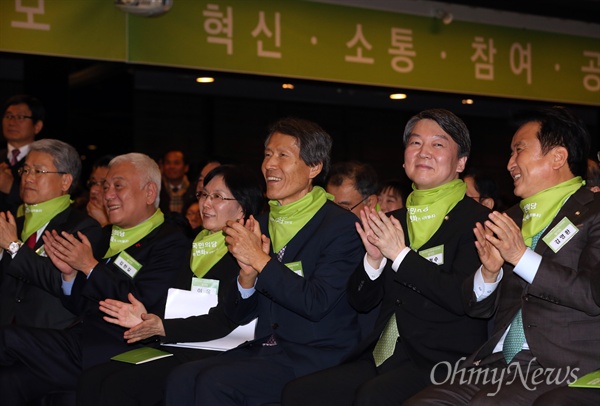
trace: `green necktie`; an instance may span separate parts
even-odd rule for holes
[[[395,348],[399,335],[397,327],[395,314],[392,314],[381,335],[373,351],[373,355],[377,368],[394,353]]]
[[[521,351],[525,342],[525,335],[523,327],[522,311],[520,308],[511,323],[509,330],[505,338],[502,351],[507,364],[511,362],[517,353]],[[535,248],[545,228],[541,231],[532,238],[531,250]]]

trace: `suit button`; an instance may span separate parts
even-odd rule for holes
[[[18,303],[21,303],[22,299],[21,298],[17,298],[14,300]]]
[[[278,328],[278,323],[273,323],[272,325],[272,329],[274,330]]]
[[[397,307],[398,306],[402,304],[402,300],[398,299],[397,299],[395,303],[396,303]]]

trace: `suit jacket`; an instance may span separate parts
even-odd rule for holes
[[[452,362],[469,354],[486,339],[487,322],[467,317],[462,303],[461,288],[463,281],[471,276],[480,264],[475,247],[473,230],[475,223],[486,220],[489,210],[466,196],[449,212],[441,226],[419,251],[443,245],[443,264],[432,263],[413,250],[408,253],[395,273],[391,267],[392,261],[388,260],[381,276],[373,281],[366,273],[362,262],[351,277],[348,286],[348,296],[351,303],[358,311],[365,312],[382,303],[373,332],[363,340],[348,360],[371,356],[373,349],[391,316],[395,313],[401,343],[405,346],[406,352],[415,364],[428,370],[437,363],[443,361]],[[409,241],[408,236],[406,209],[401,209],[390,213],[401,222],[405,236],[405,241]]]
[[[163,319],[163,326],[165,330],[166,336],[161,338],[162,343],[193,342],[208,341],[224,337],[239,325],[233,322],[225,315],[223,302],[228,290],[233,287],[239,273],[239,266],[232,254],[227,252],[211,269],[208,273],[203,276],[203,279],[214,279],[220,281],[219,288],[219,302],[217,306],[211,309],[207,315],[194,316],[182,319]],[[187,282],[183,283],[179,288],[189,290],[193,274],[188,266],[185,272]],[[172,346],[169,351],[173,350]]]
[[[124,328],[102,320],[104,315],[98,308],[98,302],[107,298],[128,302],[127,296],[130,292],[145,305],[148,312],[163,316],[168,288],[174,285],[178,274],[183,267],[190,244],[180,228],[166,221],[125,251],[143,266],[133,278],[123,271],[115,264],[118,254],[106,260],[102,260],[93,270],[89,277],[80,272],[75,279],[70,296],[64,296],[65,305],[81,316],[82,322],[72,329],[72,334],[80,334],[82,347],[82,364],[84,368],[106,361],[111,357],[122,352],[143,346],[139,343],[128,345],[123,338]],[[111,227],[107,226],[105,236],[106,240],[110,237]]]
[[[346,297],[345,288],[348,278],[364,254],[362,243],[355,229],[356,216],[328,200],[287,245],[281,264],[271,250],[271,258],[258,277],[253,295],[244,300],[236,287],[226,299],[226,313],[235,323],[244,324],[258,317],[256,333],[258,345],[253,346],[258,351],[262,342],[272,335],[288,358],[284,360],[281,356],[277,361],[293,368],[297,377],[338,364],[358,342],[359,330],[355,311],[350,307]],[[258,217],[262,233],[268,236],[268,213]],[[304,277],[296,274],[284,264],[301,262]]]
[[[478,303],[474,298],[472,278],[464,286],[464,297],[471,315],[487,317],[495,313],[495,329],[490,339],[466,361],[465,365],[484,363],[510,324],[517,312],[521,307],[525,335],[532,354],[543,368],[580,368],[578,376],[600,368],[600,304],[598,300],[598,275],[600,271],[600,196],[582,187],[568,199],[547,228],[534,251],[543,257],[533,282],[529,284],[513,272],[514,267],[506,263],[503,267],[504,275],[498,287],[491,296]],[[542,240],[564,217],[569,219],[580,231],[556,253]],[[523,214],[519,207],[515,206],[507,212],[520,227]]]
[[[22,201],[20,194],[20,177],[17,171],[24,165],[25,157],[11,167],[11,170],[14,180],[10,190],[8,194],[0,192],[0,211],[3,212],[9,211],[16,217],[17,210]],[[7,158],[7,149],[0,150],[0,162],[6,162],[10,167],[10,164]]]
[[[23,245],[15,257],[5,252],[0,263],[0,272],[5,274],[1,277],[0,294],[0,325],[7,325],[13,323],[18,325],[45,328],[65,328],[73,323],[76,316],[64,307],[61,300],[62,292],[61,286],[62,280],[60,271],[54,267],[49,258],[38,255],[35,251],[44,245],[43,239],[39,237],[33,249]],[[65,210],[59,213],[50,220],[46,230],[66,231],[73,234],[80,230],[89,239],[93,246],[97,246],[102,233],[99,223],[85,213],[70,206]],[[20,236],[24,223],[24,217],[18,217],[17,222],[17,232]]]

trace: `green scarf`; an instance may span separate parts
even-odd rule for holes
[[[270,209],[268,226],[273,249],[276,254],[302,229],[321,207],[325,204],[327,200],[332,200],[335,198],[330,194],[326,193],[324,189],[316,185],[312,190],[299,200],[282,206],[275,200],[269,200]]]
[[[213,233],[205,229],[200,232],[193,241],[192,248],[192,253],[190,261],[190,265],[193,272],[198,278],[202,278],[228,251],[225,241],[225,234],[221,231]]]
[[[151,217],[139,224],[133,227],[126,229],[113,225],[110,240],[109,248],[104,257],[105,258],[109,258],[121,252],[136,243],[164,222],[164,215],[160,209],[157,209]]]
[[[531,248],[532,239],[535,235],[547,227],[552,220],[569,197],[575,193],[584,183],[581,177],[575,177],[569,180],[553,186],[523,200],[519,204],[523,212],[522,234],[526,245]]]
[[[461,179],[455,179],[443,185],[427,190],[418,190],[413,183],[413,191],[407,198],[407,221],[410,246],[412,249],[417,250],[430,239],[439,228],[443,222],[445,217],[455,206],[459,201],[463,199],[466,192],[466,185]]]
[[[71,205],[70,195],[67,194],[38,204],[24,205],[25,209],[25,215],[24,226],[21,235],[22,241],[26,241],[29,237],[59,213],[67,209]]]

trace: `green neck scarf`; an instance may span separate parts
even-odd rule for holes
[[[125,229],[115,225],[112,226],[109,248],[104,257],[105,258],[109,258],[121,252],[136,243],[164,222],[164,215],[160,209],[157,209],[151,217],[139,224],[133,227]]]
[[[418,190],[413,183],[413,192],[407,197],[407,221],[410,246],[412,249],[417,250],[430,239],[439,228],[443,222],[445,217],[464,196],[466,192],[466,185],[461,179],[456,179],[438,187],[426,190]]]
[[[71,205],[70,195],[66,194],[42,203],[29,205],[25,204],[25,215],[24,226],[21,235],[22,241],[26,241],[29,237],[59,213],[67,209]]]
[[[193,241],[192,248],[192,253],[190,261],[190,265],[193,273],[199,278],[202,278],[228,251],[225,241],[225,234],[221,231],[213,233],[205,229],[200,232]]]
[[[299,200],[285,205],[279,205],[278,201],[274,200],[269,201],[270,210],[268,226],[273,249],[277,254],[308,222],[325,203],[328,200],[333,200],[333,196],[325,192],[323,188],[315,186],[312,190]]]
[[[545,229],[552,220],[569,197],[575,193],[584,183],[581,177],[574,177],[574,178],[544,190],[532,196],[522,200],[519,204],[523,212],[522,233],[525,243],[529,247],[531,247],[533,237],[541,231]]]

